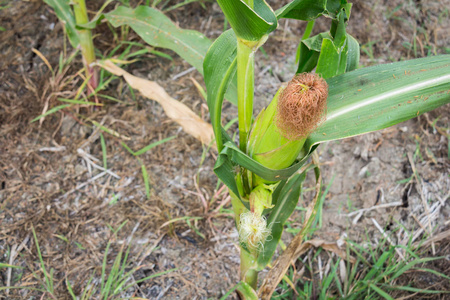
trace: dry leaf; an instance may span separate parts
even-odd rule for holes
[[[103,68],[116,76],[122,76],[132,88],[137,90],[144,96],[159,103],[163,108],[168,117],[182,126],[183,130],[205,144],[215,146],[213,143],[214,137],[212,126],[196,115],[190,108],[171,97],[166,92],[160,85],[153,81],[151,81],[134,76],[117,66],[111,60],[107,60],[97,63]]]

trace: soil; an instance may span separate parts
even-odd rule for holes
[[[69,98],[75,95],[82,79],[75,75],[82,66],[78,56],[63,76],[54,75],[33,48],[38,50],[56,71],[61,53],[70,54],[70,45],[64,42],[63,28],[50,8],[39,0],[24,1],[14,0],[5,4],[0,1],[0,26],[6,28],[0,34],[0,261],[23,269],[0,269],[0,286],[24,286],[41,289],[44,276],[39,260],[34,230],[46,270],[53,270],[55,298],[70,299],[67,282],[78,297],[88,285],[99,287],[105,250],[109,272],[118,253],[130,247],[129,266],[139,268],[132,277],[134,281],[167,270],[175,270],[137,284],[135,289],[121,297],[140,297],[150,299],[218,299],[238,282],[239,252],[228,196],[223,189],[217,190],[217,180],[212,170],[216,153],[182,131],[180,127],[168,119],[159,105],[134,93],[118,78],[104,92],[122,102],[104,100],[106,106],[96,112],[85,107],[49,115],[41,122],[29,122],[48,108],[60,105],[57,97]],[[448,132],[450,105],[435,111],[382,131],[322,145],[319,150],[324,185],[330,187],[324,203],[322,227],[314,233],[314,237],[331,241],[346,238],[364,244],[375,244],[384,236],[375,223],[393,238],[393,243],[406,245],[411,236],[418,232],[415,243],[449,231],[450,208],[448,204],[450,181],[448,174],[450,169]],[[449,1],[370,1],[354,3],[348,32],[361,43],[361,65],[365,66],[450,52]],[[267,105],[281,83],[289,80],[294,73],[295,51],[306,23],[283,19],[264,47],[266,54],[257,55],[256,89],[257,110]],[[173,80],[174,76],[191,67],[172,52],[161,50],[173,56],[174,60],[148,55],[126,68],[133,75],[157,81],[171,95],[208,120],[206,105],[189,77],[203,83],[200,73],[195,71]],[[223,30],[224,19],[217,4],[201,0],[169,12],[168,16],[181,27],[198,30],[214,40]],[[429,251],[428,256],[448,256],[424,266],[450,275],[448,260],[449,239],[436,239]],[[432,287],[450,291],[450,286],[440,278],[417,271],[402,276],[403,283],[416,282],[419,288]],[[97,50],[104,55],[118,44],[106,23],[95,29]],[[0,291],[0,299],[50,299],[48,294],[25,288]],[[134,152],[151,143],[172,136],[177,137],[135,158],[121,145],[125,142]],[[106,133],[93,126],[91,120],[119,133],[120,137]],[[226,103],[224,114],[229,121],[235,116],[236,108]],[[313,33],[327,30],[330,22],[322,20],[316,24]],[[290,218],[290,227],[299,227],[301,215],[299,211]],[[349,215],[359,210],[396,202],[400,204]],[[141,166],[147,170],[150,189],[147,193]],[[299,205],[306,205],[313,196],[306,192]],[[139,42],[139,37],[131,31],[124,39]],[[436,217],[424,223],[431,209]],[[305,190],[315,185],[310,178],[305,184]],[[105,157],[108,172],[95,166],[102,166]],[[433,295],[434,299],[444,299],[444,295]],[[269,1],[277,8],[280,1]],[[293,235],[285,233],[286,241]]]

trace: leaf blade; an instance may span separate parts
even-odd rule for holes
[[[360,69],[328,79],[329,90],[327,118],[317,131],[310,135],[305,144],[307,148],[328,141],[346,138],[386,128],[436,108],[450,102],[450,55],[436,56]]]

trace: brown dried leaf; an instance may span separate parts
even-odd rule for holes
[[[144,96],[159,103],[163,108],[168,117],[177,123],[182,126],[183,130],[206,145],[213,145],[214,136],[212,126],[203,120],[193,112],[190,108],[171,97],[166,92],[160,85],[153,81],[151,81],[134,76],[117,66],[110,60],[106,60],[98,63],[102,68],[117,76],[122,76],[132,88],[137,90]]]

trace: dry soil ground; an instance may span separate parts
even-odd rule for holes
[[[132,280],[174,268],[173,272],[139,283],[133,295],[150,299],[218,299],[238,281],[239,258],[233,221],[229,213],[229,199],[222,189],[219,193],[212,169],[216,154],[185,133],[165,116],[159,105],[138,95],[134,97],[126,85],[117,78],[106,92],[124,103],[108,102],[102,110],[90,112],[84,108],[51,115],[41,124],[29,122],[42,112],[47,102],[51,106],[59,105],[56,96],[70,98],[81,82],[78,78],[61,88],[41,59],[31,49],[38,49],[55,69],[64,50],[62,27],[50,8],[40,0],[14,1],[1,1],[0,24],[5,30],[0,33],[0,262],[23,267],[23,269],[0,269],[0,286],[23,286],[39,288],[43,276],[32,231],[34,227],[47,271],[54,268],[56,299],[70,299],[65,280],[69,280],[77,296],[85,288],[90,277],[95,273],[93,284],[99,284],[103,258],[109,242],[108,262],[109,266],[123,247],[130,244],[129,263],[139,267]],[[394,243],[402,243],[423,226],[425,233],[417,237],[416,241],[429,238],[429,225],[433,228],[433,237],[448,231],[450,209],[448,203],[450,182],[449,173],[449,106],[383,131],[320,146],[324,184],[331,185],[324,204],[322,228],[315,233],[315,238],[335,241],[345,235],[354,241],[376,244],[382,236],[373,219],[389,234],[402,225],[406,230],[393,232]],[[348,31],[361,43],[361,62],[363,66],[450,52],[449,1],[371,1],[355,1]],[[293,76],[296,45],[305,27],[305,23],[284,20],[264,47],[267,54],[258,53],[256,98],[258,109],[267,104],[281,83]],[[172,95],[208,121],[205,103],[190,80],[190,75],[202,82],[201,75],[195,72],[172,79],[190,67],[171,53],[175,60],[147,56],[126,68],[135,75],[157,81]],[[196,2],[170,12],[168,16],[182,27],[199,30],[213,40],[223,29],[223,17],[217,5],[205,0],[206,9]],[[449,275],[449,238],[435,241],[435,254],[448,257],[427,266]],[[110,29],[104,24],[96,29],[96,44],[100,53],[106,53],[116,45]],[[403,280],[424,288],[434,284],[436,289],[449,289],[449,284],[432,277],[413,273]],[[122,138],[104,133],[108,172],[94,168],[104,165],[100,133],[88,120],[94,120],[119,133]],[[140,161],[121,146],[122,141],[135,150],[174,134],[176,138],[141,155]],[[0,299],[40,299],[42,293],[22,288],[0,293]],[[401,204],[348,216],[352,212],[394,202]],[[147,168],[151,194],[147,198],[141,163]],[[65,76],[73,75],[82,67],[78,57]],[[428,214],[423,199],[435,215],[430,224],[422,224]],[[314,33],[326,30],[329,24],[326,20],[317,24]],[[234,118],[235,108],[227,104],[225,114],[228,119]],[[291,227],[299,227],[299,213],[291,218]],[[200,218],[189,221],[166,222],[186,216]],[[130,31],[127,41],[140,41],[139,37]],[[112,234],[121,224],[125,224],[117,234]],[[412,177],[414,168],[421,179]],[[307,202],[312,198],[306,193],[303,201]],[[312,187],[314,183],[308,180],[305,187]],[[279,7],[278,1],[268,1]],[[204,202],[211,202],[206,210]]]

